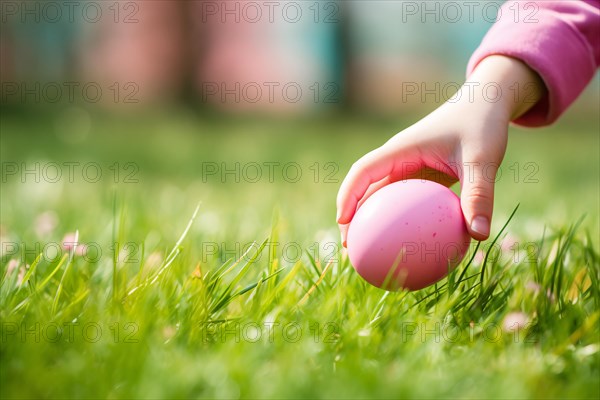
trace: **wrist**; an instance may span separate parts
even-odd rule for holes
[[[499,122],[504,122],[508,124],[514,111],[512,103],[505,98],[505,89],[496,85],[498,83],[485,79],[479,79],[469,79],[464,83],[454,97],[448,103],[454,103],[458,108],[458,112],[465,116],[478,117],[485,119],[492,117]]]
[[[499,55],[493,55],[485,58],[480,62],[463,86],[474,86],[478,88],[474,93],[475,101],[488,103],[493,105],[496,112],[503,115],[510,121],[515,119],[524,114],[540,100],[545,91],[545,86],[539,75],[520,60],[510,57]]]

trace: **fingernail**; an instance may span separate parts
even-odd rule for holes
[[[471,230],[485,236],[488,236],[490,232],[490,225],[489,221],[486,217],[482,216],[477,216],[472,220],[471,225]]]

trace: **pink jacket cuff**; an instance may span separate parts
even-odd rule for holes
[[[509,1],[499,9],[499,17],[470,59],[467,69],[467,77],[473,71],[481,60],[490,55],[505,55],[521,60],[538,73],[547,87],[547,94],[525,114],[512,122],[520,125],[533,127],[551,124],[562,114],[579,95],[593,77],[600,62],[600,1]]]

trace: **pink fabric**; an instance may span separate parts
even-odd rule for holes
[[[525,114],[513,122],[525,126],[541,126],[551,124],[561,115],[580,94],[593,77],[600,63],[600,1],[563,0],[561,1],[508,1],[500,8],[497,21],[488,32],[468,63],[467,74],[470,74],[481,60],[490,55],[505,55],[520,59],[541,76],[547,88],[547,95]]]

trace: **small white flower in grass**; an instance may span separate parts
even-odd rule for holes
[[[473,261],[478,264],[482,264],[485,259],[485,252],[482,250],[478,250],[475,255]]]
[[[555,303],[556,301],[556,297],[549,287],[546,292],[547,297],[551,303]]]
[[[144,266],[146,268],[150,271],[157,269],[161,265],[163,260],[163,256],[161,252],[155,251],[149,255],[145,261]]]
[[[504,318],[502,325],[504,332],[512,332],[519,331],[525,328],[529,322],[529,318],[528,315],[522,312],[512,312],[507,314]]]
[[[9,234],[4,226],[0,225],[0,243],[3,245],[0,245],[0,257],[2,257],[8,253],[9,251],[13,251],[9,245],[12,241],[15,245],[17,244],[13,242],[17,241],[10,235]]]
[[[67,233],[62,240],[62,246],[65,251],[71,251],[75,248],[75,255],[84,255],[87,249],[87,246],[76,239],[76,233]]]
[[[542,289],[542,286],[536,282],[532,281],[528,281],[525,285],[525,289],[534,293],[535,294],[539,293]]]
[[[63,238],[62,242],[63,248],[63,249],[68,250],[72,250],[75,245],[77,244],[76,241],[75,234],[73,233],[67,233]]]
[[[528,281],[525,285],[526,290],[531,292],[535,295],[542,293],[544,288],[538,283],[532,281]],[[556,298],[550,289],[546,289],[546,295],[550,302],[554,303],[556,299]]]
[[[590,344],[577,350],[576,353],[580,358],[583,358],[588,357],[600,352],[600,345],[596,344]]]
[[[509,252],[514,251],[518,248],[519,244],[519,238],[509,233],[502,240],[500,246],[502,251],[505,252]]]
[[[5,276],[7,277],[11,275],[17,268],[19,265],[19,261],[15,259],[12,259],[8,262],[7,267],[7,268]]]
[[[368,328],[363,328],[365,329],[361,329],[358,333],[358,336],[361,337],[367,337],[371,335],[371,330]]]
[[[175,335],[177,333],[177,329],[173,326],[172,325],[168,325],[162,328],[162,335],[165,341],[165,343],[169,342]]]
[[[53,211],[45,211],[37,216],[34,223],[34,229],[36,234],[38,238],[43,238],[47,236],[52,233],[58,224],[58,218],[57,214]]]
[[[17,279],[16,286],[19,287],[23,284],[23,280],[25,275],[27,271],[30,267],[27,263],[26,265],[22,265],[19,269],[19,271]]]
[[[6,271],[3,279],[7,279],[10,278],[13,273],[18,269],[19,265],[19,261],[15,259],[12,259],[8,262]],[[19,269],[19,274],[17,278],[17,283],[15,284],[19,287],[22,282],[24,275],[22,272],[22,266],[20,270]]]

